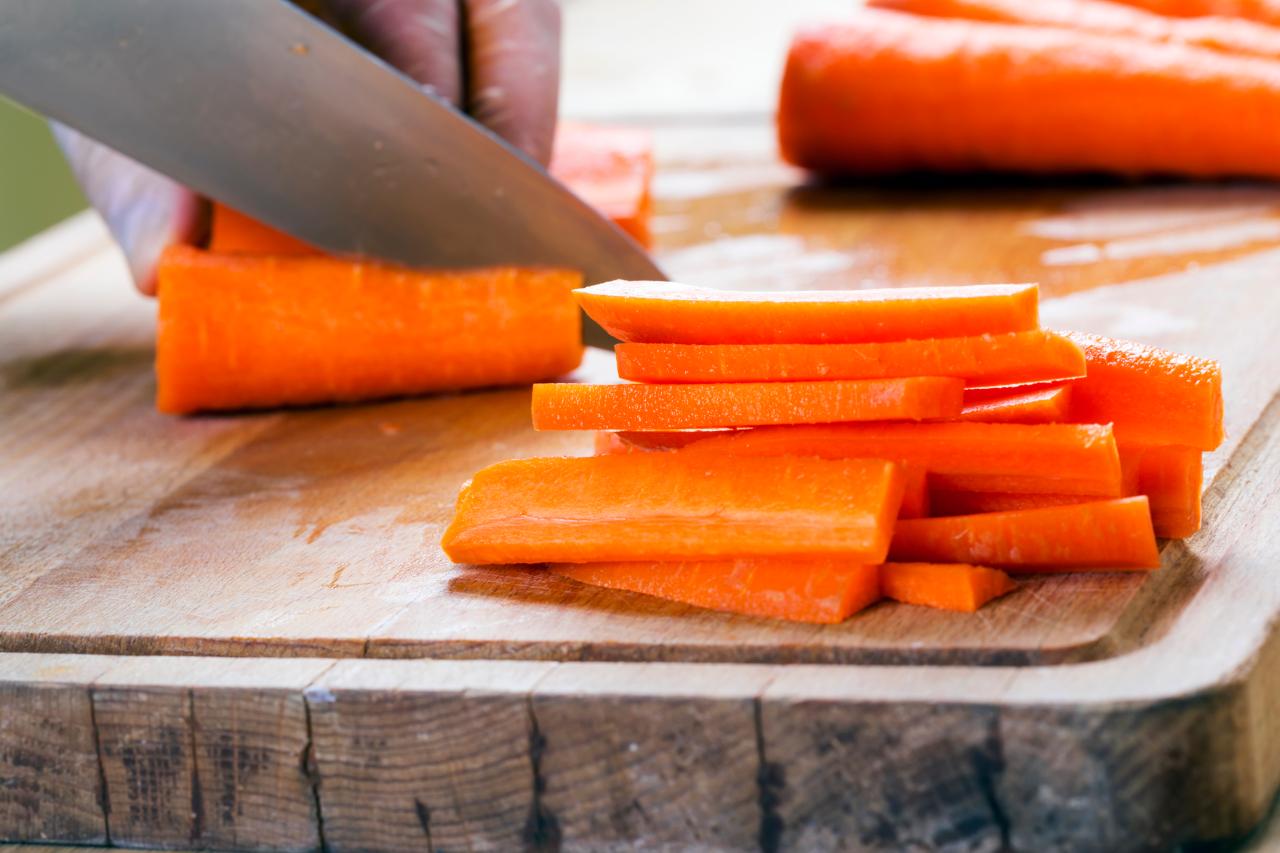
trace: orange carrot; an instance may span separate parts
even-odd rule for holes
[[[1157,14],[1173,17],[1191,18],[1216,16],[1242,18],[1280,27],[1280,0],[1113,0],[1119,3],[1144,9]]]
[[[882,563],[904,488],[898,465],[876,460],[738,459],[640,453],[610,456],[517,460],[496,464],[479,472],[461,491],[454,517],[443,537],[444,551],[457,563],[596,562],[626,560],[672,561],[773,556],[815,557],[838,556],[858,563]]]
[[[539,430],[675,430],[783,424],[954,418],[960,413],[963,381],[951,378],[918,377],[905,379],[782,383],[744,383],[665,385],[626,384],[596,385],[565,383],[534,385],[532,404],[533,426]]]
[[[1038,288],[1034,285],[995,285],[843,291],[751,292],[714,290],[672,283],[616,281],[581,289],[576,295],[585,312],[616,338],[624,342],[702,344],[793,344],[882,342],[934,337],[958,337],[1032,330],[1038,328]]]
[[[728,434],[734,430],[689,430],[685,431],[625,431],[621,432],[599,431],[595,434],[594,455],[609,455],[621,453],[664,451],[677,450],[694,442],[719,435]]]
[[[976,515],[898,521],[890,552],[892,561],[969,563],[1011,568],[1021,572],[1050,571],[1069,569],[1156,569],[1160,563],[1147,499],[1141,496],[1098,502]]]
[[[839,559],[793,560],[782,558],[751,558],[736,560],[663,563],[625,562],[552,565],[550,571],[586,584],[634,592],[711,609],[770,618],[819,623],[837,623],[880,599],[878,566],[852,563]]]
[[[295,256],[300,255],[318,255],[319,251],[306,243],[220,203],[215,203],[212,207],[209,252],[235,254],[262,254]]]
[[[799,381],[884,378],[919,376],[950,376],[964,379],[968,387],[1017,385],[1075,378],[1086,375],[1083,355],[1079,348],[1065,337],[1049,332],[1037,330],[996,335],[862,344],[729,344],[709,345],[622,343],[615,347],[619,377],[632,381],[668,383],[702,382]]]
[[[934,517],[945,517],[1007,512],[1094,502],[1097,496],[1042,493],[1011,493],[962,491],[938,489],[930,489],[930,514]]]
[[[1128,447],[1121,449],[1121,458],[1136,455],[1138,459],[1138,491],[1148,497],[1156,536],[1166,538],[1184,538],[1198,531],[1201,525],[1201,499],[1203,472],[1202,453],[1194,448],[1168,446],[1164,447],[1134,448]]]
[[[574,271],[507,268],[426,272],[328,258],[219,255],[184,246],[168,249],[158,268],[157,408],[172,413],[359,400],[450,389],[522,384],[572,371],[582,358],[579,313],[570,293],[581,279]]]
[[[880,583],[883,596],[904,603],[964,612],[974,612],[991,600],[1012,591],[1017,586],[1005,572],[990,568],[961,564],[914,563],[888,563],[881,567]]]
[[[963,421],[1038,424],[1062,422],[1068,420],[1071,387],[1066,385],[1039,386],[1031,390],[1019,389],[971,389],[965,391],[963,409],[959,419]]]
[[[650,225],[652,202],[650,187],[653,171],[652,138],[647,129],[604,127],[562,123],[557,131],[549,172],[584,200],[647,248],[652,244]]]
[[[780,95],[778,126],[782,153],[790,163],[824,174],[880,174],[924,169],[942,171],[1002,170],[1045,173],[1091,171],[1149,174],[1280,176],[1280,64],[1265,59],[1058,28],[1015,26],[864,10],[844,22],[802,31],[792,43]]]
[[[912,518],[922,518],[930,516],[930,499],[927,469],[922,465],[907,463],[901,463],[904,488],[903,496],[898,515],[899,519]]]

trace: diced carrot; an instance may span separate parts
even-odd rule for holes
[[[899,465],[876,460],[739,459],[639,453],[608,456],[519,460],[500,463],[480,471],[460,492],[456,512],[443,540],[444,551],[457,563],[597,562],[627,560],[677,561],[774,556],[807,557],[837,556],[859,563],[882,563],[904,490]]]
[[[581,281],[578,273],[565,270],[504,268],[428,272],[322,257],[221,255],[179,245],[166,251],[158,269],[157,408],[170,413],[350,401],[462,388],[523,384],[564,374],[578,365],[582,355],[579,313],[570,293]]]
[[[1237,17],[1280,27],[1280,2],[1276,0],[1113,0],[1123,4],[1142,8],[1161,15],[1190,18],[1218,16],[1225,17]]]
[[[1198,531],[1201,525],[1203,464],[1201,452],[1194,448],[1166,446],[1145,448],[1127,447],[1121,449],[1121,459],[1137,457],[1138,477],[1137,490],[1148,497],[1156,536],[1166,538],[1184,538]]]
[[[653,141],[648,129],[592,126],[562,122],[557,131],[549,172],[584,200],[647,248],[652,242],[650,223],[652,212],[651,181],[653,173]]]
[[[695,382],[804,381],[932,376],[950,376],[964,379],[967,387],[1018,385],[1075,378],[1086,375],[1083,354],[1076,345],[1064,337],[1051,332],[1038,330],[1005,334],[861,344],[722,344],[714,345],[622,343],[615,347],[619,376],[626,380],[666,383]]]
[[[975,515],[898,521],[889,554],[894,562],[946,562],[980,564],[1028,572],[1094,569],[1156,569],[1160,562],[1147,499],[1143,496],[1090,503]]]
[[[1020,389],[966,389],[965,394],[965,404],[959,419],[967,422],[1042,424],[1068,421],[1071,388],[1067,385],[1051,386],[1039,386],[1032,390]]]
[[[734,560],[663,563],[629,562],[552,565],[550,571],[586,584],[639,593],[716,610],[795,621],[835,624],[880,599],[879,567],[835,559],[792,560],[784,558],[751,558]]]
[[[974,612],[991,600],[1012,591],[1017,586],[1008,575],[1000,570],[964,564],[934,563],[888,563],[881,567],[880,583],[883,596],[903,603],[964,612]]]
[[[781,383],[743,383],[664,385],[629,384],[595,385],[564,383],[535,385],[533,392],[532,415],[535,430],[679,430],[781,424],[956,418],[960,411],[964,382],[954,378],[920,377],[906,379]]]
[[[934,517],[944,517],[1006,512],[1094,502],[1098,497],[1087,495],[983,492],[930,489],[930,514]]]
[[[210,252],[228,254],[263,254],[292,256],[321,254],[318,250],[302,241],[220,203],[214,203],[212,207],[210,236],[208,248]]]
[[[881,342],[936,337],[960,337],[1034,330],[1038,327],[1038,288],[1034,285],[994,285],[842,291],[751,292],[715,290],[663,282],[614,281],[581,289],[576,295],[585,312],[611,334],[623,342],[699,344],[793,344]]]

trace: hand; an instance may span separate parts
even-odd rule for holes
[[[556,0],[312,0],[300,3],[450,103],[465,109],[470,115],[545,165],[549,160],[555,127],[559,80],[559,11]],[[155,264],[164,248],[173,243],[201,241],[207,229],[208,204],[187,188],[66,127],[54,125],[54,132],[91,204],[99,211],[125,254],[136,284],[143,293],[155,294]]]

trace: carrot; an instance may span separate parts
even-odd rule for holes
[[[1280,27],[1280,0],[1113,0],[1119,3],[1144,9],[1157,14],[1173,17],[1193,18],[1214,16],[1242,18]]]
[[[1049,571],[1067,569],[1145,569],[1158,567],[1160,562],[1147,499],[1143,496],[1090,503],[976,515],[898,521],[889,554],[894,562],[956,562],[1015,568],[1020,572]]]
[[[844,22],[801,31],[792,42],[780,95],[778,127],[782,155],[791,163],[823,174],[881,174],[923,169],[949,172],[993,169],[1042,173],[1092,171],[1149,174],[1280,176],[1280,64],[1257,58],[1057,28],[1014,26],[863,10]]]
[[[714,290],[664,282],[614,281],[582,289],[576,294],[585,312],[616,338],[625,342],[699,344],[792,344],[884,342],[933,337],[956,337],[1024,331],[1038,329],[1038,288],[1034,285],[994,285],[842,291],[751,292]]]
[[[802,622],[837,623],[880,599],[880,567],[833,559],[793,560],[782,558],[752,558],[736,560],[660,563],[628,562],[551,565],[551,571],[582,583],[638,593],[722,611]]]
[[[1165,538],[1184,538],[1198,531],[1201,525],[1201,498],[1203,467],[1201,452],[1195,448],[1169,447],[1125,448],[1121,451],[1122,458],[1136,455],[1138,459],[1138,490],[1149,498],[1155,535]]]
[[[899,518],[923,518],[930,516],[930,499],[927,469],[922,465],[906,463],[900,463],[902,470],[904,489],[903,496],[898,515]]]
[[[1072,383],[1070,420],[1077,423],[1113,423],[1118,442],[1147,445],[1181,445],[1210,451],[1221,444],[1223,437],[1223,405],[1220,364],[1212,360],[1170,352],[1128,341],[1070,332],[1068,336],[1084,349],[1089,375]]]
[[[971,389],[965,391],[963,409],[959,419],[965,421],[1036,424],[1064,422],[1068,419],[1071,388],[1066,385],[1041,386],[1031,390],[1019,389]]]
[[[593,562],[625,560],[673,561],[774,556],[815,557],[839,556],[853,562],[882,563],[904,488],[898,465],[877,460],[737,459],[642,453],[610,456],[516,460],[493,465],[479,472],[461,491],[454,517],[443,537],[444,551],[457,563]]]
[[[653,173],[652,136],[646,129],[595,126],[562,123],[557,132],[549,170],[552,176],[564,183],[585,201],[647,248],[652,245],[650,222],[652,214],[651,180]]]
[[[782,383],[745,383],[665,385],[629,384],[595,385],[564,383],[535,385],[533,390],[532,415],[535,430],[675,430],[781,424],[954,418],[960,413],[963,382],[952,378],[918,377],[905,379]]]
[[[212,207],[210,236],[208,248],[210,252],[233,254],[310,255],[322,254],[318,250],[298,239],[286,234],[221,203],[214,203]]]
[[[712,345],[621,343],[615,347],[619,377],[632,381],[666,383],[701,382],[801,381],[908,377],[913,376],[950,376],[964,379],[968,387],[1017,385],[1074,378],[1086,375],[1084,359],[1081,350],[1064,336],[1037,330],[1006,334],[862,344],[726,344]]]
[[[961,491],[940,489],[930,489],[930,516],[943,517],[1007,512],[1094,502],[1097,496],[1047,493],[1013,493]]]
[[[931,487],[946,490],[1031,493],[1062,493],[1114,497],[1121,495],[1121,471],[1115,442],[1109,426],[1062,424],[1038,425],[949,422],[920,424],[855,424],[759,428],[713,437],[689,444],[683,453],[741,456],[816,456],[824,458],[884,458],[920,465],[928,470]]]
[[[523,384],[572,371],[582,358],[579,313],[569,292],[581,282],[575,271],[508,268],[426,272],[320,257],[242,256],[215,254],[188,247],[170,248],[159,265],[159,310],[157,352],[157,408],[170,413],[359,400],[460,388]]]
[[[888,563],[881,567],[880,583],[883,596],[903,603],[964,612],[974,612],[991,600],[1012,591],[1017,586],[1005,572],[990,568],[961,564],[914,563]]]

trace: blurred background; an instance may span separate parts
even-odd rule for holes
[[[78,211],[86,205],[54,141],[45,121],[0,97],[0,252]]]

